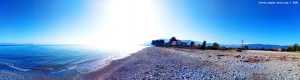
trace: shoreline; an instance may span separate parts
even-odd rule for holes
[[[199,79],[204,80],[209,79],[222,80],[231,80],[235,79],[242,80],[272,80],[276,79],[291,80],[300,80],[300,54],[296,53],[286,52],[264,51],[251,50],[240,52],[233,51],[211,50],[184,49],[180,48],[147,47],[135,52],[130,54],[122,55],[118,55],[118,57],[113,56],[102,60],[94,60],[80,64],[78,65],[89,66],[90,70],[86,71],[82,71],[72,70],[68,72],[66,76],[50,76],[46,74],[40,74],[28,72],[20,72],[4,71],[0,71],[0,79],[26,79],[25,77],[30,80],[30,79],[35,80],[35,79],[44,80],[116,80],[120,79],[125,80],[149,80],[157,79],[170,80],[192,80]]]
[[[268,79],[266,80],[275,79],[281,79],[298,80],[300,72],[299,68],[300,64],[299,62],[300,58],[300,54],[290,53],[264,52],[265,51],[252,51],[252,50],[240,53],[227,51],[211,50],[199,50],[191,49],[169,48],[152,47],[148,47],[143,49],[124,58],[111,61],[109,64],[100,69],[86,73],[82,73],[83,79],[92,80],[105,80],[122,79],[126,80],[139,79],[248,79]]]
[[[120,67],[124,66],[124,64],[128,63],[130,58],[134,57],[132,55],[139,53],[140,51],[144,51],[142,50],[149,48],[147,47],[139,51],[134,53],[132,53],[126,56],[119,57],[116,59],[111,59],[110,61],[106,61],[107,63],[102,66],[98,67],[97,68],[87,72],[79,74],[79,75],[83,75],[83,79],[90,80],[107,80],[109,75],[114,71]]]

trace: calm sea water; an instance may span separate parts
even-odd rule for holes
[[[71,72],[78,71],[87,71],[91,69],[94,69],[95,67],[103,65],[105,59],[111,58],[117,56],[123,55],[128,53],[128,51],[132,51],[142,49],[142,47],[137,48],[129,50],[122,52],[122,50],[115,50],[99,49],[95,49],[89,48],[82,46],[64,46],[60,45],[52,46],[54,45],[49,46],[27,45],[19,45],[15,46],[0,46],[0,70],[8,71],[27,72],[32,72],[45,74],[50,75],[55,75],[59,74],[59,75]]]

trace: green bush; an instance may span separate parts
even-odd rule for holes
[[[300,52],[300,46],[298,44],[294,44],[294,45],[288,47],[287,50],[287,51],[292,52]]]
[[[212,49],[215,50],[219,50],[220,46],[218,43],[213,43]]]

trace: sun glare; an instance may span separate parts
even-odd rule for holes
[[[110,47],[112,48],[118,46],[125,46],[123,47],[138,45],[151,41],[152,39],[161,38],[163,37],[165,33],[163,27],[164,26],[160,20],[160,13],[163,11],[160,11],[159,6],[155,4],[155,0],[108,0],[104,2],[105,5],[98,6],[94,6],[97,4],[91,4],[91,11],[89,12],[98,12],[102,14],[90,14],[87,16],[102,16],[102,19],[91,19],[90,21],[95,23],[88,24],[97,27],[92,29],[90,33],[91,34],[88,34],[86,38],[82,39],[79,43],[81,43],[95,46],[100,47]],[[101,10],[96,7],[101,8],[102,11],[92,11],[95,10]],[[102,22],[98,22],[94,20],[99,20]]]

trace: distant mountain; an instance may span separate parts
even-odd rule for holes
[[[26,45],[26,46],[30,45],[41,46],[78,46],[80,45],[74,44],[31,44],[27,43],[25,44],[11,43],[0,43],[0,46],[22,46]]]
[[[145,43],[139,45],[141,46],[152,46],[151,43],[152,42],[147,42]]]
[[[193,40],[182,40],[180,41],[185,42],[186,42],[189,46],[192,41]],[[201,43],[203,42],[195,41],[194,41],[195,45],[203,44]]]
[[[279,48],[288,48],[288,46],[275,45],[263,44],[248,44],[248,47],[251,49],[260,49],[265,48],[266,49]]]
[[[265,44],[248,44],[246,45],[250,48],[248,49],[267,49],[280,48],[287,48],[288,46],[275,45]],[[241,45],[222,45],[228,48],[230,47],[231,48],[241,48]]]
[[[11,46],[18,45],[20,44],[12,43],[0,43],[0,46]]]

